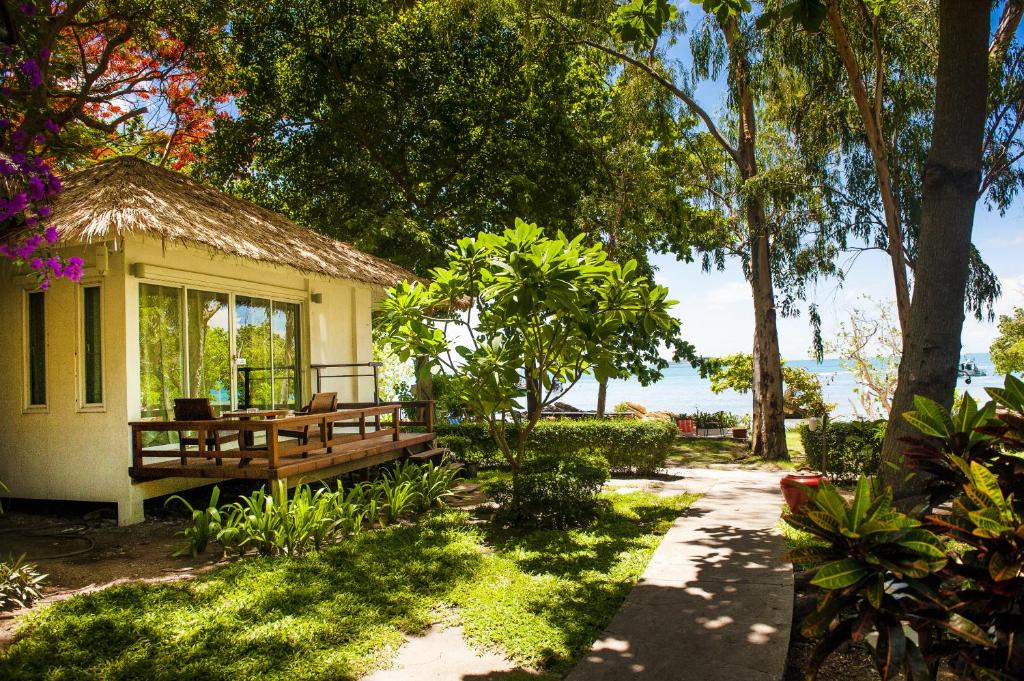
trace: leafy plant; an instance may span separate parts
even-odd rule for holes
[[[573,455],[543,454],[529,458],[521,475],[517,478],[498,480],[488,486],[488,492],[501,506],[498,521],[515,526],[566,528],[585,524],[594,517],[598,507],[598,494],[609,477],[607,462],[602,457],[591,454],[578,453]]]
[[[604,457],[611,471],[617,474],[650,475],[664,468],[676,439],[677,427],[669,420],[613,420],[607,419],[540,421],[530,434],[526,447],[531,454],[549,453],[568,457],[588,453]],[[504,460],[486,424],[470,422],[454,424],[440,424],[435,428],[444,437],[456,436],[468,439],[471,444],[467,447],[469,462],[500,466]]]
[[[174,501],[180,502],[191,516],[191,523],[181,533],[189,542],[173,553],[174,557],[188,556],[194,558],[205,551],[210,541],[216,538],[222,529],[222,515],[218,504],[220,492],[218,487],[214,486],[208,503],[205,508],[195,508],[185,499],[179,495],[173,495],[166,500],[165,506]]]
[[[42,583],[48,575],[40,573],[35,565],[26,561],[24,554],[17,558],[13,558],[6,562],[0,562],[0,611],[18,608],[27,608],[42,596]]]
[[[850,640],[860,641],[873,631],[878,633],[878,644],[873,649],[876,667],[884,680],[903,670],[909,680],[932,678],[919,644],[905,636],[903,624],[916,609],[937,607],[937,578],[933,576],[946,565],[945,546],[941,538],[921,526],[919,521],[893,509],[891,490],[878,491],[868,478],[862,477],[858,483],[853,501],[848,503],[830,486],[824,485],[811,495],[810,502],[797,513],[783,517],[786,523],[821,540],[823,545],[806,547],[788,552],[787,559],[795,563],[810,563],[816,565],[811,583],[826,591],[815,610],[802,624],[803,633],[810,637],[822,637],[808,665],[808,678],[814,678],[822,663],[840,646]]]
[[[862,475],[875,475],[878,471],[881,454],[881,447],[886,421],[829,421],[824,434],[824,445],[827,449],[827,461],[823,461],[822,450],[823,438],[821,429],[813,431],[804,423],[798,428],[808,467],[818,470],[824,470],[833,481],[851,481]]]
[[[560,232],[549,238],[539,226],[518,220],[501,234],[482,232],[475,238],[460,239],[448,255],[448,267],[433,270],[430,285],[404,282],[388,291],[375,330],[380,341],[393,349],[403,359],[413,356],[425,357],[428,366],[439,365],[453,376],[459,396],[473,415],[485,421],[492,437],[514,476],[518,476],[527,454],[529,436],[539,422],[542,411],[589,372],[601,380],[616,373],[632,352],[621,340],[621,330],[634,326],[649,334],[678,335],[678,322],[668,312],[672,305],[667,290],[642,276],[634,259],[619,264],[610,260],[600,244],[585,245],[583,235],[571,239]],[[468,334],[470,342],[460,345]]]
[[[420,494],[415,484],[411,481],[397,481],[385,477],[378,481],[378,487],[383,503],[382,510],[384,521],[391,524],[415,509],[420,499]]]

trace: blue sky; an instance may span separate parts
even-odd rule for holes
[[[688,264],[676,261],[673,256],[659,256],[651,258],[658,268],[657,281],[670,289],[673,298],[680,301],[675,313],[682,321],[684,335],[702,355],[713,356],[750,351],[753,331],[753,316],[748,286],[735,259],[730,259],[724,272],[704,273],[698,263]],[[1024,245],[1024,204],[1018,200],[1003,217],[988,210],[979,202],[974,231],[975,244],[1002,282],[1003,295],[996,305],[996,314],[1008,314],[1016,307],[1024,307],[1024,263],[1020,260]],[[860,254],[848,269],[845,281],[821,281],[810,292],[808,302],[817,303],[820,309],[826,341],[860,296],[867,294],[879,301],[891,301],[894,297],[891,271],[886,253],[871,251]],[[783,357],[789,359],[806,359],[810,354],[812,335],[807,318],[780,319],[780,344]],[[967,318],[961,340],[965,352],[986,352],[997,333],[996,324]],[[725,101],[722,84],[704,83],[695,92],[697,101],[714,113],[720,112]],[[686,62],[688,46],[684,36],[671,50],[672,56]],[[679,2],[680,10],[697,17],[701,8]]]

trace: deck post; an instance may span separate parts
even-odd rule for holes
[[[401,407],[395,407],[392,412],[393,424],[393,440],[397,442],[400,438],[400,427]]]
[[[141,428],[133,425],[132,428],[132,464],[134,468],[141,469],[143,465],[143,458],[142,454],[143,444],[143,437]]]
[[[322,446],[328,454],[332,452],[332,448],[329,444],[330,437],[329,436],[328,423],[327,416],[322,416],[320,423],[320,437]]]
[[[359,429],[360,439],[366,439],[366,416],[365,411],[360,413],[359,420]]]
[[[435,401],[431,399],[427,401],[426,414],[426,426],[427,432],[434,432],[435,426]]]
[[[266,442],[268,454],[268,469],[273,475],[273,479],[277,479],[277,470],[279,466],[279,455],[278,428],[275,420],[265,421],[266,425]]]

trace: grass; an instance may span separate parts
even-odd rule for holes
[[[163,585],[127,585],[53,604],[30,617],[9,649],[0,655],[0,679],[237,679],[241,678],[354,679],[383,665],[406,633],[422,632],[443,611],[452,611],[473,645],[500,650],[521,664],[557,674],[570,668],[607,624],[642,571],[671,521],[697,497],[687,496],[664,498],[644,493],[606,495],[607,505],[591,527],[572,531],[505,532],[469,522],[466,512],[445,509],[428,514],[419,524],[366,533],[330,549],[297,558],[247,558],[187,582]]]
[[[668,459],[668,464],[672,466],[697,467],[726,464],[752,468],[768,468],[774,470],[793,470],[804,460],[804,452],[797,430],[786,430],[786,439],[791,461],[772,461],[756,458],[751,455],[749,442],[730,438],[678,438]]]

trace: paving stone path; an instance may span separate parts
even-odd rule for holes
[[[667,533],[639,581],[588,656],[567,676],[567,681],[619,681],[629,679],[657,681],[778,681],[783,675],[788,648],[793,598],[792,570],[782,559],[785,547],[777,528],[782,501],[778,472],[695,469],[673,469],[670,477],[682,476],[680,480],[664,483],[662,494],[680,488],[705,494]],[[634,481],[619,481],[619,485],[635,485]]]
[[[782,560],[784,542],[776,529],[783,501],[778,485],[781,473],[743,470],[673,469],[657,480],[612,480],[609,486],[622,492],[645,490],[668,496],[697,491],[705,495],[675,522],[658,547],[641,578],[590,653],[568,676],[566,681],[779,681],[783,674],[788,647],[793,595],[792,571]],[[365,677],[363,681],[471,681],[517,677],[512,664],[494,654],[477,654],[463,639],[460,628],[434,628],[422,637],[411,638],[399,651],[390,668]]]

